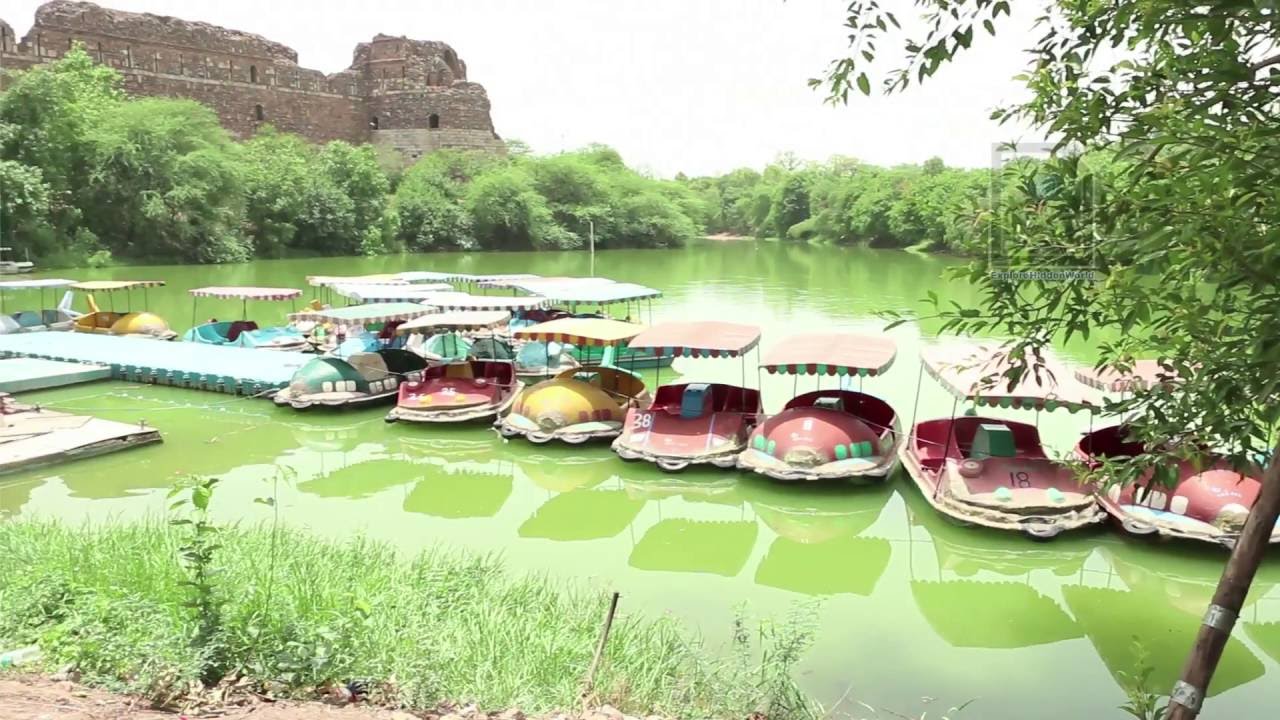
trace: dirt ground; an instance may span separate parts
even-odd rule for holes
[[[298,720],[326,719],[347,720],[416,720],[418,716],[403,712],[353,705],[339,707],[317,702],[252,702],[242,705],[225,707],[191,716],[149,709],[146,704],[128,696],[122,696],[65,682],[56,682],[41,678],[7,676],[0,679],[0,720],[178,720],[185,717],[207,717],[222,720]]]

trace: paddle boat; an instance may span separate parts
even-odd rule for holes
[[[106,293],[114,306],[114,296],[123,291],[131,308],[133,289],[142,289],[145,297],[147,288],[164,286],[164,281],[87,281],[71,284],[69,288],[85,293],[90,312],[74,319],[71,329],[78,332],[129,336],[171,340],[177,336],[163,319],[152,313],[144,311],[136,312],[129,310],[123,313],[100,310],[95,299],[95,293]]]
[[[722,383],[682,382],[663,385],[656,390],[652,404],[647,408],[633,407],[628,410],[622,433],[613,441],[612,448],[624,460],[646,460],[669,472],[679,471],[692,464],[710,464],[724,468],[736,467],[738,455],[746,448],[747,438],[763,411],[759,390],[745,388],[745,377],[741,386]],[[712,321],[708,322],[675,322],[656,325],[642,332],[628,343],[630,348],[693,358],[737,358],[758,345],[761,331],[755,326]]]
[[[1204,449],[1160,473],[1148,468],[1138,480],[1125,485],[1102,478],[1096,495],[1099,505],[1129,534],[1183,538],[1233,547],[1261,488],[1261,471],[1255,467],[1246,472],[1237,471],[1220,455]],[[1151,389],[1174,390],[1177,380],[1174,371],[1164,369],[1155,360],[1138,360],[1127,373],[1108,368],[1076,368],[1076,380],[1105,392],[1122,393]],[[1132,436],[1129,424],[1122,423],[1091,431],[1083,436],[1074,449],[1074,456],[1091,470],[1105,474],[1108,463],[1123,462],[1145,452],[1144,444]],[[1280,543],[1279,523],[1270,537],[1270,543]]]
[[[633,407],[647,407],[649,400],[643,381],[633,373],[610,365],[614,349],[639,334],[644,327],[616,320],[564,318],[519,330],[515,333],[517,340],[569,343],[605,347],[604,364],[567,369],[556,376],[526,389],[520,395],[505,418],[498,423],[499,432],[506,437],[523,436],[536,443],[558,440],[575,444],[594,439],[610,439],[620,434],[628,410]]]
[[[955,416],[956,405],[963,400],[992,407],[1043,410],[1096,411],[1102,402],[1072,377],[1069,368],[1045,359],[1012,384],[1003,375],[1012,366],[1004,350],[993,347],[959,344],[924,348],[921,366],[955,397],[951,417],[916,423],[899,454],[911,478],[935,510],[959,522],[997,529],[1022,532],[1039,539],[1049,539],[1062,532],[1084,528],[1101,522],[1105,517],[1089,488],[1082,485],[1069,468],[1050,459],[1046,454],[1035,425],[998,418],[973,415]]]
[[[74,320],[81,314],[71,309],[72,301],[72,292],[66,291],[57,306],[51,306],[45,302],[45,290],[64,290],[75,284],[74,280],[52,279],[35,279],[0,281],[0,334],[42,331],[49,330],[70,330]],[[40,303],[37,309],[14,310],[10,307],[5,307],[4,299],[6,291],[28,291],[35,290],[39,292]]]
[[[192,327],[182,337],[183,341],[214,345],[225,345],[268,350],[291,351],[308,351],[312,348],[304,335],[294,327],[287,326],[260,328],[257,323],[247,318],[247,304],[248,300],[263,301],[276,301],[295,300],[302,295],[300,290],[288,288],[246,287],[206,287],[189,290],[189,294],[193,296],[193,324],[197,315],[199,298],[238,299],[242,305],[242,319],[237,321],[219,321],[215,319]]]
[[[505,353],[499,353],[494,344],[505,344],[503,338],[496,337],[484,341],[484,347],[494,351],[486,353],[496,359],[514,359],[517,377],[526,384],[550,378],[565,370],[579,365],[569,351],[569,347],[561,343],[534,341],[522,341],[514,347],[507,345],[508,350],[515,350],[512,357],[504,357]],[[540,296],[487,296],[456,292],[430,293],[422,302],[441,311],[502,311],[511,313],[512,320],[508,321],[507,332],[497,331],[498,336],[506,335],[513,331],[536,323],[518,323],[514,318],[518,316],[526,317],[531,314],[543,316],[550,301]],[[474,348],[469,351],[471,355],[479,355]],[[427,350],[436,353],[428,344]]]
[[[519,280],[487,284],[493,287],[506,287],[544,297],[559,310],[567,315],[584,318],[607,318],[610,306],[623,305],[626,317],[631,317],[631,302],[636,304],[636,316],[640,314],[641,302],[649,300],[651,317],[651,300],[662,296],[660,290],[632,283],[619,283],[607,278],[549,277],[530,280]],[[614,349],[616,365],[634,370],[670,367],[675,354],[663,352],[659,349],[639,349],[624,345]],[[568,349],[575,360],[584,365],[600,364],[603,349],[593,346],[573,346]],[[584,312],[593,307],[599,312]]]
[[[846,378],[883,375],[896,358],[896,344],[888,337],[830,333],[791,336],[766,355],[760,367],[772,374],[817,376],[819,389],[793,397],[779,412],[762,420],[752,431],[746,448],[738,455],[737,466],[783,482],[846,479],[880,480],[888,476],[897,465],[895,451],[901,435],[899,416],[888,403],[869,394],[843,388]],[[821,389],[822,376],[840,377],[841,388]]]
[[[400,343],[394,329],[401,323],[436,311],[435,309],[418,303],[394,302],[390,303],[372,303],[338,308],[314,307],[288,315],[290,322],[306,335],[319,352],[346,356],[363,352],[372,352],[384,347],[394,347]]]
[[[332,286],[333,292],[354,304],[401,302],[421,302],[433,293],[453,291],[452,285],[444,283],[424,283],[400,285],[345,283]]]
[[[480,359],[470,358],[432,365],[423,374],[422,379],[401,384],[396,407],[386,417],[387,421],[450,423],[496,419],[508,410],[524,386],[515,376],[513,363],[509,360]],[[510,314],[503,311],[456,311],[429,315],[404,323],[397,331],[401,333],[433,334],[457,337],[462,332],[495,331],[506,326]]]
[[[383,348],[375,351],[355,353],[347,357],[325,356],[316,357],[296,371],[288,386],[276,392],[272,399],[278,405],[291,407],[296,410],[304,410],[315,407],[340,408],[359,408],[393,401],[402,382],[409,382],[420,378],[428,363],[420,356],[402,349]]]

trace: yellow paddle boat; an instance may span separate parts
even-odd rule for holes
[[[612,320],[595,318],[565,318],[536,325],[516,332],[516,339],[605,347],[602,364],[566,369],[552,378],[526,389],[516,400],[509,414],[498,422],[499,431],[506,437],[523,436],[536,443],[558,440],[574,444],[593,439],[609,439],[619,435],[628,412],[632,407],[647,407],[650,399],[642,380],[632,372],[610,365],[617,347],[639,334],[644,326]]]
[[[89,312],[75,319],[71,329],[77,332],[143,337],[165,340],[173,340],[177,334],[171,330],[165,320],[148,311],[131,311],[132,291],[137,288],[144,290],[144,305],[146,300],[145,294],[146,288],[164,286],[164,281],[88,281],[71,284],[71,288],[85,293]],[[115,293],[125,292],[128,307],[123,314],[114,310]],[[95,301],[95,293],[107,293],[111,309],[103,312]]]

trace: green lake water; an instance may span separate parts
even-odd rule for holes
[[[622,593],[623,612],[670,613],[701,633],[712,649],[725,648],[737,606],[756,616],[781,617],[809,603],[817,617],[816,639],[796,671],[804,689],[853,717],[877,717],[858,703],[906,714],[939,716],[950,706],[974,699],[961,719],[1120,717],[1122,674],[1135,670],[1135,637],[1149,653],[1154,688],[1166,691],[1175,680],[1226,554],[1192,545],[1132,541],[1106,529],[1045,543],[953,525],[936,516],[904,475],[878,487],[778,485],[734,472],[704,471],[665,476],[646,464],[623,463],[604,446],[565,448],[502,441],[491,429],[385,425],[382,409],[340,414],[291,412],[264,401],[202,392],[110,382],[37,393],[26,400],[123,421],[145,420],[163,431],[164,444],[0,478],[0,518],[39,517],[101,522],[163,516],[168,485],[188,474],[223,478],[214,506],[220,520],[253,523],[268,520],[270,510],[253,499],[274,494],[284,521],[326,536],[368,535],[410,550],[440,544],[504,555],[515,571],[539,572]],[[794,332],[824,329],[879,331],[878,311],[914,308],[927,290],[964,303],[978,298],[974,289],[941,278],[948,260],[903,253],[744,242],[705,243],[680,250],[610,251],[596,255],[596,274],[660,287],[666,296],[652,305],[652,319],[725,319],[761,324],[765,349]],[[591,271],[586,253],[543,252],[268,261],[232,266],[155,266],[49,272],[78,279],[163,279],[169,286],[148,292],[149,306],[182,332],[194,317],[186,289],[204,285],[304,286],[307,274],[359,274],[418,269],[584,275]],[[1280,701],[1280,562],[1263,567],[1211,690],[1206,717],[1249,717]],[[953,401],[918,369],[920,339],[938,330],[925,324],[898,327],[899,359],[885,376],[867,380],[865,388],[889,400],[906,421],[952,413]],[[671,373],[695,379],[760,382],[752,362],[680,359]],[[1052,450],[1064,453],[1090,420],[1083,415],[1045,414],[1038,421]],[[763,390],[769,411],[815,381],[764,375]],[[201,300],[197,319],[239,316],[240,303]],[[262,303],[249,308],[258,321],[279,319],[289,305]],[[1065,348],[1067,357],[1087,362],[1087,350]]]

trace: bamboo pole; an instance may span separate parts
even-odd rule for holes
[[[1280,446],[1273,451],[1262,481],[1260,492],[1229,558],[1179,681],[1175,685],[1171,694],[1167,720],[1192,720],[1197,717],[1213,674],[1221,658],[1233,627],[1267,547],[1280,513]]]
[[[582,694],[584,698],[588,697],[593,690],[595,676],[601,662],[613,622],[621,593],[614,591],[611,597],[609,606],[606,613],[596,649],[586,677]]]

